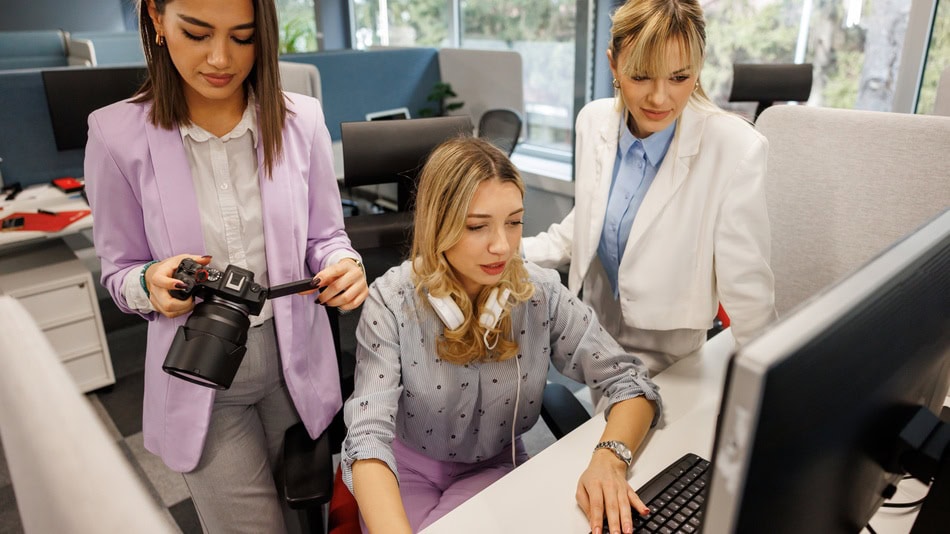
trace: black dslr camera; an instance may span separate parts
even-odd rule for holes
[[[310,278],[266,289],[254,282],[254,272],[229,264],[223,272],[200,264],[188,258],[181,261],[173,276],[185,284],[186,288],[169,291],[175,299],[186,300],[192,296],[203,299],[194,309],[191,315],[176,333],[163,365],[163,370],[174,376],[200,385],[217,389],[227,389],[231,384],[246,351],[247,334],[250,323],[249,316],[259,314],[266,300],[314,288]]]

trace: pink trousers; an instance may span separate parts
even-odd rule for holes
[[[413,532],[418,532],[434,522],[512,470],[511,448],[507,448],[494,457],[477,463],[461,463],[435,460],[403,444],[398,439],[393,441],[393,450],[399,474],[399,488],[404,507]],[[518,466],[529,457],[519,436],[514,442]],[[363,534],[369,532],[361,517],[360,521]]]

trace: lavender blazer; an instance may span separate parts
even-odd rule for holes
[[[89,116],[89,137],[85,155],[86,189],[94,217],[94,245],[102,265],[102,282],[122,311],[136,314],[123,299],[121,288],[126,274],[152,259],[161,260],[177,254],[205,254],[198,207],[187,157],[178,129],[167,130],[153,127],[148,119],[149,104],[135,104],[123,101],[98,110]],[[344,230],[340,198],[332,162],[331,142],[318,100],[287,92],[289,113],[283,132],[283,155],[273,169],[273,179],[266,178],[260,144],[258,156],[267,268],[271,286],[308,277],[322,270],[329,255],[342,249],[356,255]],[[142,314],[149,320],[144,392],[143,429],[145,448],[159,456],[173,470],[185,473],[195,468],[202,454],[215,391],[172,377],[160,369],[177,328],[184,323],[188,315],[170,319],[156,313]],[[335,353],[325,309],[313,304],[314,297],[291,296],[273,300],[274,320],[285,380],[295,405],[311,436],[315,437],[325,429],[342,404]]]

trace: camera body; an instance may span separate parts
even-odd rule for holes
[[[170,291],[171,296],[182,301],[192,296],[208,301],[225,303],[245,309],[247,315],[256,315],[260,313],[267,298],[268,290],[254,282],[254,272],[229,264],[223,272],[200,264],[189,258],[184,258],[172,276],[185,284],[185,288]]]
[[[182,289],[169,291],[174,298],[185,300],[192,296],[202,298],[184,324],[178,328],[162,367],[164,371],[174,376],[199,385],[221,390],[229,388],[246,352],[246,344],[250,322],[249,315],[259,315],[268,296],[268,290],[254,282],[254,272],[229,264],[223,272],[200,264],[189,258],[181,261],[173,276],[186,286]]]

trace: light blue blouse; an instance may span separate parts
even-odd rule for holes
[[[511,309],[513,329],[521,351],[516,357],[503,362],[486,362],[458,365],[442,361],[436,354],[436,343],[444,328],[437,315],[419,299],[412,282],[410,262],[405,262],[374,281],[363,308],[357,332],[357,362],[354,394],[345,404],[344,411],[348,432],[342,451],[343,478],[352,491],[352,465],[357,459],[382,459],[399,479],[390,443],[397,435],[404,444],[439,461],[474,463],[494,457],[511,444],[513,424],[516,437],[531,428],[538,419],[548,369],[551,362],[563,374],[602,392],[612,404],[641,395],[657,403],[654,425],[660,415],[660,396],[640,358],[625,352],[600,325],[593,311],[562,286],[557,272],[528,263],[527,269],[536,291],[530,300]],[[514,405],[520,380],[520,403]]]
[[[643,139],[637,138],[631,133],[625,121],[621,121],[618,134],[618,145],[612,177],[612,184],[598,248],[598,256],[604,268],[611,285],[615,299],[619,298],[619,267],[635,217],[669,149],[678,121],[674,121],[666,128]]]

